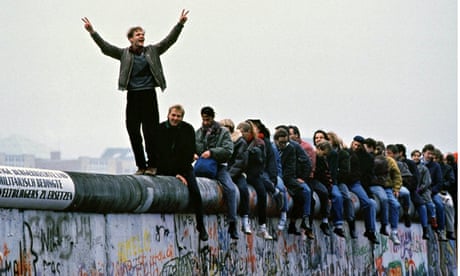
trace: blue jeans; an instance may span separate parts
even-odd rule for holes
[[[349,187],[351,192],[353,192],[359,198],[361,209],[363,210],[364,214],[365,225],[366,231],[373,232],[375,232],[376,212],[376,204],[374,200],[369,198],[366,192],[359,181],[357,181]]]
[[[410,192],[406,187],[402,186],[399,192],[399,198],[401,202],[401,206],[404,208],[402,209],[408,211],[410,207],[410,203],[411,199],[410,196]]]
[[[445,228],[445,214],[444,205],[442,199],[439,194],[434,194],[436,195],[432,195],[432,199],[435,206],[437,222],[438,226],[438,230],[444,230]]]
[[[239,175],[232,179],[232,180],[238,188],[240,197],[239,207],[239,211],[240,215],[244,216],[245,215],[249,215],[249,192],[247,180],[243,175]]]
[[[332,185],[331,195],[332,197],[331,201],[332,205],[331,211],[333,219],[333,222],[334,226],[338,226],[343,225],[343,199],[342,194],[338,186],[334,184],[335,185]]]
[[[426,205],[427,210],[427,214],[430,218],[432,217],[436,218],[436,209],[434,204],[431,200],[430,202],[427,202]]]
[[[237,222],[237,200],[236,195],[237,187],[233,182],[229,173],[226,165],[219,164],[218,170],[216,178],[223,189],[224,195],[227,202],[228,214],[228,222]]]
[[[287,212],[288,210],[288,200],[286,186],[285,188],[284,182],[281,177],[278,176],[277,179],[277,183],[276,188],[278,188],[278,189],[283,196],[283,206],[281,210],[281,212]]]
[[[420,220],[422,227],[428,227],[428,223],[427,206],[424,204],[419,204],[421,205],[417,206],[417,211],[419,215],[420,219]]]
[[[342,195],[343,201],[343,212],[344,210],[343,217],[348,221],[353,221],[355,218],[355,212],[353,203],[351,198],[350,191],[347,185],[343,183],[341,183],[337,185]]]
[[[386,188],[379,186],[370,186],[370,191],[375,195],[376,195],[380,202],[380,219],[382,225],[387,225],[389,221],[392,230],[397,230],[399,219],[399,213],[401,206],[399,202],[396,198],[393,193],[393,188]]]
[[[310,216],[311,212],[311,205],[312,193],[310,187],[304,182],[299,185],[302,187],[302,194],[305,201],[303,208],[303,216]]]

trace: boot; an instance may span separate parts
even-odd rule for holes
[[[379,244],[379,242],[375,234],[375,232],[370,231],[366,231],[364,234],[364,236],[368,238],[369,242],[370,241],[374,244]]]
[[[232,221],[234,222],[230,222],[229,225],[228,231],[230,235],[231,238],[237,240],[239,239],[238,234],[236,223],[236,222]]]
[[[426,240],[430,240],[429,232],[428,227],[423,227],[423,232],[422,239]]]
[[[327,236],[331,236],[331,232],[329,226],[330,225],[326,222],[322,222],[320,225],[320,229],[322,230],[323,234]]]
[[[244,215],[242,218],[242,232],[248,235],[251,235],[252,234],[249,223],[249,219],[248,215]]]
[[[206,229],[204,225],[204,223],[198,223],[197,228],[197,229],[199,233],[199,239],[202,241],[207,241],[209,237],[208,236]]]
[[[407,209],[405,209],[403,214],[403,218],[405,226],[407,227],[411,227],[411,221],[409,213],[409,210]]]
[[[357,237],[355,225],[355,221],[353,220],[349,221],[348,222],[350,233],[350,237],[353,239],[357,239]]]
[[[288,234],[293,234],[297,236],[300,236],[301,234],[297,229],[295,223],[295,221],[291,221],[289,224],[288,230]]]
[[[386,226],[386,224],[382,224],[380,230],[380,234],[385,236],[389,236],[389,234],[386,229],[387,224]]]
[[[306,237],[310,240],[314,240],[315,239],[311,226],[308,226],[306,222],[308,218],[308,216],[304,216],[301,222],[300,228],[304,229]]]

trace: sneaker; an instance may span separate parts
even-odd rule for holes
[[[147,167],[149,168],[145,169],[144,174],[146,175],[155,176],[157,172],[157,168]]]
[[[288,232],[288,234],[293,234],[297,236],[300,236],[301,234],[297,229],[294,222],[290,222],[292,223],[289,223]]]
[[[286,227],[287,221],[284,219],[280,218],[278,225],[278,230],[283,231]]]
[[[341,228],[335,228],[333,231],[335,234],[343,238],[345,238],[345,233],[343,229]]]
[[[310,240],[314,240],[315,238],[315,237],[311,228],[307,227],[305,230],[305,234],[308,239]]]
[[[375,234],[375,232],[371,231],[366,231],[364,234],[364,236],[368,238],[368,240],[374,244],[379,244],[379,242]]]
[[[247,215],[242,218],[242,232],[248,235],[251,235],[252,233],[251,228],[250,230],[249,219]]]
[[[135,175],[143,175],[145,171],[145,169],[143,169],[139,168],[134,174]]]
[[[438,226],[436,217],[431,217],[430,219],[430,223],[432,227],[432,229],[436,229],[435,230],[439,227]]]
[[[258,233],[257,231],[257,236],[258,236],[266,240],[271,240],[274,238],[267,232],[266,227],[264,223],[263,225],[259,226]]]
[[[322,231],[326,236],[330,236],[331,234],[331,232],[329,228],[329,224],[325,222],[324,222],[320,224],[320,228]]]
[[[380,234],[385,236],[389,236],[389,234],[386,229],[386,225],[382,225],[380,229]]]
[[[398,238],[398,233],[396,231],[392,231],[390,235],[390,240],[392,240],[395,245],[400,245],[401,242],[400,241]]]
[[[442,242],[448,241],[445,233],[444,230],[440,230],[439,232],[438,230],[438,240],[440,241],[444,241]]]

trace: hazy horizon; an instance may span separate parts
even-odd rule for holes
[[[146,43],[155,43],[162,39],[177,22],[182,9],[190,10],[189,18],[178,41],[162,57],[168,88],[158,95],[161,119],[165,120],[168,106],[178,103],[185,105],[185,119],[196,128],[200,127],[200,108],[207,104],[216,109],[216,119],[231,118],[236,124],[248,118],[259,118],[271,129],[280,124],[293,124],[299,126],[303,138],[311,137],[317,128],[336,132],[348,145],[356,134],[390,143],[404,143],[409,152],[431,142],[444,152],[458,151],[457,43],[457,2],[452,0],[430,1],[323,1],[319,2],[295,0],[286,3],[272,0],[262,2],[232,1],[139,1],[135,4],[120,0],[64,2],[56,0],[31,1],[26,4],[20,1],[4,0],[1,12],[1,28],[4,40],[0,57],[7,62],[1,69],[0,82],[3,87],[0,112],[3,122],[0,138],[19,135],[47,145],[52,150],[60,150],[64,159],[82,156],[98,156],[108,147],[131,147],[124,124],[126,93],[117,91],[119,62],[102,54],[83,27],[82,17],[88,17],[105,40],[122,48],[129,45],[125,35],[129,27],[139,24],[146,29]]]

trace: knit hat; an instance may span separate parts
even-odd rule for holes
[[[364,143],[365,139],[365,138],[359,135],[356,135],[353,139],[353,140],[362,144]]]

